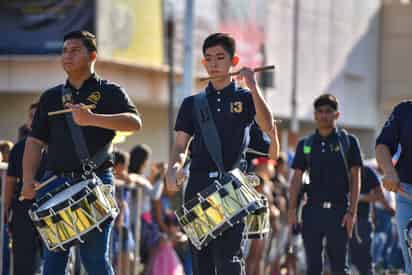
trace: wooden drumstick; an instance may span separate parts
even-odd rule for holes
[[[69,109],[57,110],[59,111],[48,112],[49,117],[50,116],[62,114],[71,112],[75,109],[67,108]],[[97,107],[94,105],[85,105],[80,107],[82,108],[80,109],[93,109]]]
[[[218,79],[230,76],[232,76],[240,74],[241,70],[238,70],[238,71],[223,75],[216,76],[210,77],[202,77],[198,79],[201,81],[205,81],[209,80]],[[253,72],[260,72],[270,70],[274,70],[275,68],[275,66],[273,65],[270,65],[266,66],[253,68]]]
[[[56,179],[58,178],[56,177],[58,176],[54,175],[48,179],[40,184],[33,189],[36,191],[37,191],[44,187]],[[23,201],[25,198],[25,197],[21,195],[19,198],[19,201]]]

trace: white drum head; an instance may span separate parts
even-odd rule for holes
[[[89,180],[85,181],[82,181],[73,185],[73,186],[69,187],[53,196],[51,199],[47,200],[44,204],[40,205],[37,211],[41,211],[52,208],[53,207],[66,200],[70,198],[75,194],[79,192],[88,185],[89,181]]]

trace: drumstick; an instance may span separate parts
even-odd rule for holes
[[[49,184],[51,182],[58,178],[56,177],[58,176],[54,175],[48,179],[40,184],[33,189],[36,191],[37,191],[42,188]],[[19,198],[19,201],[23,201],[25,199],[24,196],[21,195]]]
[[[50,116],[62,114],[71,112],[75,109],[67,108],[69,109],[65,109],[56,111],[48,112],[49,117]],[[82,109],[93,109],[97,107],[94,105],[86,105],[79,107]]]
[[[205,81],[210,80],[223,78],[228,76],[232,76],[240,74],[241,70],[239,70],[228,74],[216,76],[210,77],[202,77],[198,79],[201,81]],[[258,72],[270,70],[274,70],[275,68],[275,66],[273,65],[270,65],[266,66],[253,68],[253,72]]]

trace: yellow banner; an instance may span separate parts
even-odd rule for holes
[[[115,0],[114,2],[118,9],[123,9],[123,14],[128,18],[117,18],[121,21],[127,21],[127,32],[123,34],[129,38],[125,41],[124,41],[113,50],[113,58],[119,60],[129,62],[135,62],[141,64],[158,66],[163,64],[163,30],[162,7],[162,0]]]

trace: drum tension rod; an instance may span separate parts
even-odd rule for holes
[[[223,188],[223,186],[219,181],[215,179],[214,181],[214,185],[215,183],[218,188],[218,190],[222,188]]]
[[[199,193],[197,193],[198,199],[199,197],[199,202],[201,203],[205,201],[205,198]]]
[[[56,213],[53,208],[50,208],[49,210],[49,214],[50,212],[52,216],[53,214],[53,216],[57,214]]]

